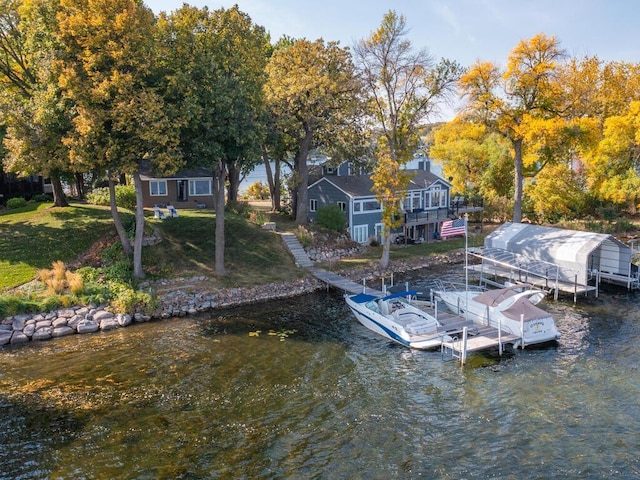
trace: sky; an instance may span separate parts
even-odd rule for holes
[[[369,36],[380,24],[384,14],[392,9],[406,17],[410,39],[415,49],[426,48],[434,59],[447,58],[467,67],[477,61],[489,61],[504,67],[509,52],[523,39],[528,39],[539,33],[555,36],[569,55],[577,57],[596,56],[605,61],[640,62],[640,3],[635,0],[364,0],[188,0],[188,4],[199,7],[206,6],[210,9],[229,8],[236,4],[257,24],[262,26],[270,33],[273,43],[283,35],[312,40],[322,38],[326,41],[339,41],[342,46],[352,46],[360,40]],[[183,6],[184,0],[144,0],[156,14],[162,11],[170,12]]]

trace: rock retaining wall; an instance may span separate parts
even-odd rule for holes
[[[37,340],[44,340],[74,334],[93,333],[99,331],[105,331],[128,326],[132,323],[192,315],[208,311],[216,308],[240,305],[310,293],[322,287],[322,283],[310,277],[296,282],[263,285],[242,289],[224,289],[213,293],[199,292],[191,292],[179,288],[168,292],[159,297],[160,308],[151,315],[137,313],[133,315],[113,313],[106,306],[72,307],[46,313],[34,314],[23,314],[5,318],[0,321],[0,345],[18,345]]]

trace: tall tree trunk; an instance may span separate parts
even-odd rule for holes
[[[136,226],[134,239],[133,254],[133,276],[137,279],[141,279],[145,277],[142,262],[142,257],[144,230],[145,222],[144,215],[142,185],[139,172],[136,171],[133,177],[136,196],[136,205],[135,222]]]
[[[61,180],[60,176],[58,172],[52,172],[50,176],[53,192],[53,199],[55,207],[68,207],[69,205],[65,194],[63,189]]]
[[[215,273],[218,275],[225,275],[224,257],[225,241],[224,223],[225,207],[225,195],[226,169],[224,161],[220,160],[218,165],[214,172],[215,186],[216,190],[215,195],[216,200],[215,205],[216,216],[215,229]]]
[[[228,167],[228,174],[227,176],[228,180],[227,203],[230,204],[237,202],[238,198],[239,185],[240,181],[240,170],[237,166],[235,162],[229,162]]]
[[[271,203],[271,208],[272,212],[276,212],[280,210],[281,206],[280,185],[280,175],[281,167],[280,169],[281,162],[278,158],[274,160],[275,169],[272,169],[267,150],[263,146],[262,151],[262,157],[265,168],[269,190]]]
[[[128,256],[132,254],[133,252],[132,246],[130,241],[123,226],[117,209],[115,187],[115,183],[109,172],[107,172],[108,180],[108,185],[110,196],[110,204],[111,212],[115,227],[123,248],[124,253]]]
[[[305,126],[305,136],[295,157],[295,164],[297,176],[296,181],[296,188],[297,196],[296,201],[295,220],[298,225],[306,225],[308,222],[307,210],[308,188],[308,170],[307,159],[312,138],[312,130],[307,126]]]
[[[515,172],[514,183],[514,208],[512,221],[519,224],[522,220],[522,209],[523,187],[522,139],[513,140],[514,154],[514,167]]]
[[[78,198],[82,198],[81,199],[85,197],[84,186],[84,177],[82,173],[76,172],[78,173],[75,173],[74,177],[76,188]]]
[[[391,238],[390,229],[389,231],[386,226],[383,232],[383,249],[382,256],[380,260],[380,267],[385,270],[388,266],[390,258]]]

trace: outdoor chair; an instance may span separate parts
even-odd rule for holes
[[[173,206],[172,205],[168,205],[167,208],[169,212],[169,216],[172,217],[178,217],[178,213],[177,209]]]
[[[153,208],[154,212],[154,218],[159,219],[163,219],[165,218],[165,214],[156,204]]]

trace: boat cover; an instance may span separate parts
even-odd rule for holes
[[[538,319],[549,318],[551,315],[547,312],[539,308],[533,304],[526,298],[520,298],[510,307],[501,311],[505,316],[514,320],[520,321],[522,315],[525,322]]]
[[[365,293],[361,293],[350,297],[351,300],[356,303],[360,304],[365,303],[369,301],[375,300],[379,297],[373,296]]]
[[[489,290],[478,295],[472,298],[477,302],[481,303],[488,306],[493,307],[500,305],[504,300],[513,296],[519,293],[512,287],[506,288]]]
[[[389,300],[394,298],[405,297],[410,297],[417,296],[419,292],[415,291],[401,291],[403,292],[399,292],[388,295],[382,298],[381,300]]]

